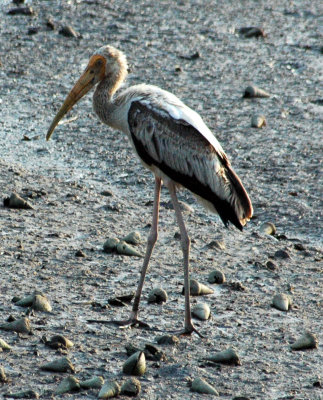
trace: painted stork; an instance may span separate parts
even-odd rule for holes
[[[155,177],[155,186],[152,224],[140,277],[129,319],[125,321],[114,321],[120,325],[141,325],[138,316],[139,304],[145,277],[151,255],[158,236],[158,221],[161,186],[163,182],[168,187],[180,231],[184,268],[185,312],[185,324],[183,333],[190,334],[197,331],[192,322],[190,309],[189,264],[190,239],[186,230],[176,193],[177,188],[184,187],[191,191],[204,206],[218,214],[226,227],[230,222],[240,230],[252,216],[253,211],[250,199],[239,178],[234,171],[222,147],[197,113],[188,107],[174,95],[155,86],[143,84],[132,86],[117,95],[115,94],[127,75],[127,63],[125,55],[114,47],[108,45],[102,47],[93,54],[84,72],[70,92],[53,120],[46,137],[48,141],[61,118],[93,87],[96,86],[93,98],[94,109],[101,121],[116,130],[124,132],[128,137],[135,153],[145,167],[152,171]]]

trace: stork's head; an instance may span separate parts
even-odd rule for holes
[[[94,86],[101,81],[109,78],[111,90],[111,95],[113,94],[120,84],[125,78],[127,74],[127,63],[125,55],[122,52],[111,46],[107,45],[100,48],[92,55],[85,70],[68,95],[60,109],[54,118],[45,138],[49,140],[54,130],[64,115]]]

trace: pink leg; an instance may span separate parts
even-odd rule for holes
[[[187,232],[182,215],[178,201],[176,193],[176,189],[174,184],[170,183],[168,186],[175,212],[179,228],[180,228],[182,249],[183,253],[184,265],[184,279],[185,301],[185,325],[183,334],[190,334],[195,331],[201,338],[203,336],[197,331],[192,322],[191,316],[190,303],[190,296],[189,273],[189,261],[190,243],[190,239]]]

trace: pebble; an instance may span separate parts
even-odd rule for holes
[[[215,271],[211,271],[208,276],[208,282],[212,284],[214,283],[219,284],[220,284],[224,283],[226,280],[225,276],[223,272],[219,270],[213,270]]]
[[[29,28],[28,29],[27,34],[29,35],[33,35],[38,33],[39,32],[39,28],[37,27],[31,27]]]
[[[247,38],[257,37],[256,38],[262,37],[266,37],[267,35],[262,28],[256,27],[241,27],[240,29],[239,27],[238,33]]]
[[[300,350],[313,349],[318,347],[318,340],[316,336],[310,332],[306,332],[290,346],[292,350]]]
[[[179,339],[177,336],[173,335],[161,335],[163,336],[158,336],[157,335],[156,340],[159,345],[178,345],[179,343]]]
[[[192,316],[193,316],[198,319],[204,321],[209,319],[211,314],[211,313],[210,309],[208,305],[204,303],[197,303],[192,309]]]
[[[65,393],[73,391],[77,391],[80,390],[80,384],[78,379],[72,376],[70,376],[65,378],[64,378],[59,385],[56,390],[55,393],[59,395]]]
[[[51,362],[45,364],[40,367],[40,369],[53,372],[70,372],[74,373],[75,369],[73,365],[70,360],[66,357],[62,357]]]
[[[119,395],[120,393],[120,387],[118,383],[116,382],[108,382],[104,384],[101,389],[98,396],[99,399],[105,399],[115,397]]]
[[[35,14],[35,13],[32,8],[33,7],[27,6],[25,7],[18,7],[10,9],[7,14],[10,15],[24,15],[31,16]]]
[[[156,288],[152,290],[151,290],[148,296],[148,303],[154,303],[161,304],[167,301],[168,297],[167,293],[164,289],[160,288]]]
[[[199,296],[206,295],[214,293],[214,290],[205,285],[200,283],[196,280],[195,279],[191,279],[190,282],[190,294],[193,296]]]
[[[273,262],[270,260],[268,260],[265,265],[267,269],[271,270],[272,271],[277,270],[278,268],[277,264]]]
[[[120,241],[118,238],[108,238],[103,245],[103,251],[107,253],[111,253],[115,251],[117,246]]]
[[[3,324],[0,325],[0,329],[8,331],[14,331],[18,333],[28,333],[28,335],[31,331],[30,322],[28,318],[25,317],[14,321]]]
[[[0,351],[2,350],[9,351],[11,350],[11,346],[4,341],[4,340],[0,338]]]
[[[274,224],[270,222],[264,222],[259,228],[262,233],[269,235],[275,235],[276,231],[276,228]]]
[[[46,296],[43,296],[38,294],[36,295],[35,296],[33,301],[32,308],[36,311],[47,312],[51,312],[52,310],[52,308]]]
[[[96,376],[79,383],[81,387],[81,388],[86,389],[93,389],[93,388],[97,389],[101,389],[101,388],[104,384],[104,380],[102,376]]]
[[[212,249],[225,250],[226,248],[225,244],[223,239],[216,239],[218,240],[213,240],[209,243],[207,245],[208,248]]]
[[[274,253],[274,257],[277,258],[285,259],[289,259],[291,258],[289,253],[285,250],[278,250]]]
[[[235,365],[241,365],[241,362],[238,355],[234,349],[233,348],[229,348],[223,351],[219,352],[218,352],[211,356],[206,359],[210,361],[217,363]]]
[[[194,60],[200,58],[200,54],[197,50],[196,52],[190,55],[180,55],[180,58],[188,60]]]
[[[261,89],[256,86],[249,86],[245,89],[243,97],[246,98],[266,98],[270,97],[269,93],[268,93],[262,89]]]
[[[51,18],[48,18],[46,22],[46,27],[47,27],[51,30],[55,30],[55,24]]]
[[[60,34],[66,37],[80,38],[82,36],[77,32],[71,27],[72,26],[67,25],[65,26],[64,26],[59,30],[59,34]]]
[[[273,299],[272,306],[279,310],[284,311],[288,311],[290,308],[292,303],[291,299],[288,295],[284,294],[276,294]]]
[[[146,369],[146,362],[145,355],[143,351],[138,351],[129,357],[126,361],[123,366],[123,372],[128,375],[142,376],[145,373]]]
[[[142,257],[144,256],[131,246],[126,243],[127,242],[121,241],[116,246],[117,253],[124,255],[133,256]]]
[[[252,116],[251,121],[251,127],[257,128],[261,128],[267,125],[266,119],[265,116],[262,115],[258,115],[256,114]]]
[[[137,231],[135,231],[128,234],[128,235],[121,239],[121,240],[127,242],[125,243],[136,245],[141,243],[142,242],[140,233]]]
[[[214,388],[202,378],[195,378],[192,383],[191,387],[191,391],[194,392],[202,394],[208,394],[218,396],[219,394],[216,390],[215,388]]]
[[[121,395],[130,396],[138,396],[141,390],[141,385],[138,379],[134,378],[131,378],[122,384],[121,389]]]
[[[62,349],[60,348],[66,349],[70,348],[74,346],[74,343],[64,336],[60,335],[55,335],[51,337],[51,338],[48,342],[44,336],[43,338],[43,342],[44,340],[45,345],[53,349]]]
[[[147,359],[148,359],[156,361],[164,361],[166,360],[166,356],[165,353],[152,344],[146,342],[144,352]]]
[[[75,252],[75,257],[85,258],[86,256],[86,255],[83,250],[80,249]]]
[[[4,198],[3,203],[5,208],[6,207],[14,209],[34,209],[32,205],[17,194],[16,193],[12,193],[9,198]]]

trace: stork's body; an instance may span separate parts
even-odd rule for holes
[[[113,128],[124,132],[128,137],[135,152],[143,164],[155,174],[155,189],[153,219],[140,279],[130,318],[121,324],[134,324],[138,322],[138,308],[147,268],[158,234],[158,222],[160,191],[162,182],[168,187],[180,230],[184,262],[185,312],[185,333],[196,331],[191,320],[189,292],[189,254],[190,244],[176,195],[176,188],[182,186],[188,189],[205,205],[213,211],[218,213],[225,225],[231,222],[240,230],[252,216],[252,206],[248,196],[240,180],[233,170],[220,144],[197,113],[188,107],[174,95],[157,87],[143,84],[130,87],[117,96],[115,94],[127,73],[127,64],[124,54],[109,45],[99,49],[91,58],[87,68],[68,96],[52,123],[47,135],[48,140],[59,121],[90,88],[98,84],[93,97],[94,110],[102,121]]]

